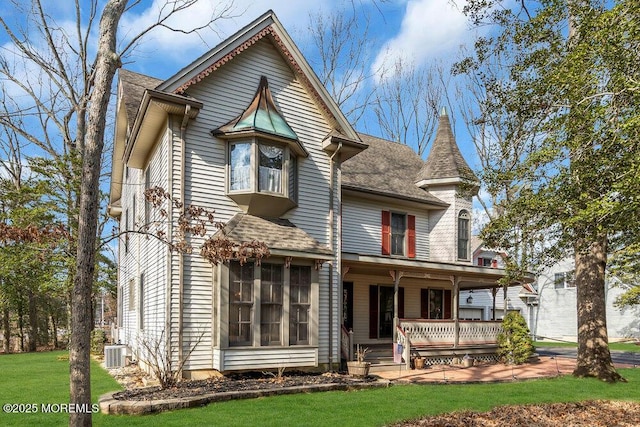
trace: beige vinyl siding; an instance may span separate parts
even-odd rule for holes
[[[145,302],[144,323],[145,336],[156,341],[163,340],[166,335],[166,300],[167,278],[167,264],[168,250],[165,244],[156,239],[138,236],[140,251],[140,261],[141,269],[140,273],[144,273]],[[169,134],[165,131],[161,142],[157,146],[151,157],[148,167],[150,168],[150,177],[149,187],[159,186],[166,189],[168,184],[167,178]],[[145,184],[145,171],[141,169],[140,174],[139,194],[137,198],[139,205],[136,210],[139,222],[142,226],[145,221],[145,211],[146,205],[144,196]],[[149,206],[151,222],[158,222],[166,223],[166,219],[162,218],[158,209]],[[160,228],[166,233],[166,224]],[[156,230],[154,225],[152,231]]]
[[[369,285],[393,286],[393,281],[389,275],[384,276],[360,275],[347,274],[344,280],[354,284],[354,323],[353,327],[355,343],[362,343],[390,342],[390,337],[382,340],[369,338]],[[411,278],[401,278],[399,286],[404,288],[405,302],[404,318],[420,318],[420,289],[425,288],[429,288],[452,289],[451,282]]]
[[[430,189],[431,194],[443,201],[451,205],[444,210],[431,211],[430,222],[430,243],[434,249],[431,253],[431,261],[449,262],[466,262],[457,259],[457,237],[458,215],[461,210],[466,210],[472,215],[472,204],[470,200],[463,199],[456,196],[457,190],[456,186],[452,185],[438,188]],[[465,261],[471,264],[471,253],[468,261]],[[471,216],[470,225],[474,222]]]
[[[119,268],[120,298],[122,299],[123,317],[118,339],[132,349],[134,356],[144,358],[141,340],[145,340],[149,343],[163,342],[166,336],[166,309],[167,263],[168,251],[166,245],[155,238],[136,234],[129,234],[128,252],[124,252],[124,236],[119,241]],[[122,207],[128,211],[129,228],[139,229],[145,222],[145,205],[144,192],[145,170],[129,168],[128,179],[124,173],[123,180]],[[150,186],[157,185],[167,189],[168,151],[168,133],[161,133],[159,141],[150,157],[149,165],[151,169]],[[151,219],[166,223],[157,210],[151,209]],[[140,274],[144,274],[144,295],[140,294]],[[140,297],[144,298],[144,313],[140,313]],[[135,218],[132,218],[134,194],[135,196]],[[140,325],[141,314],[144,316],[144,325]],[[157,227],[153,227],[150,232],[155,232]],[[166,225],[160,228],[166,232]],[[129,301],[132,295],[136,301]],[[135,289],[129,288],[132,283]],[[124,222],[125,215],[120,219]]]
[[[381,211],[387,210],[416,216],[416,260],[429,260],[429,224],[427,211],[420,212],[400,206],[384,205],[361,199],[345,198],[342,204],[342,251],[348,253],[355,253],[367,255],[381,255]]]
[[[131,233],[124,233],[133,229],[133,198],[138,186],[139,170],[130,168],[124,168],[122,177],[123,181],[121,198],[122,212],[120,219],[120,230],[122,234],[119,240],[119,276],[121,304],[122,312],[118,314],[122,316],[118,339],[123,343],[133,345],[137,335],[138,312],[137,310],[138,294],[137,290],[139,269],[136,240]]]
[[[190,122],[186,131],[184,200],[186,204],[193,204],[216,210],[216,220],[225,222],[241,210],[226,195],[226,142],[213,137],[210,132],[240,114],[252,100],[262,75],[266,76],[275,101],[283,115],[309,153],[309,157],[298,159],[299,206],[285,216],[325,245],[329,239],[328,219],[329,205],[328,183],[329,179],[329,157],[321,148],[321,141],[330,130],[314,102],[272,45],[265,38],[203,80],[189,89],[189,95],[205,103],[196,120]],[[206,369],[212,367],[214,344],[211,337],[212,309],[212,266],[200,257],[196,248],[193,255],[184,255],[184,276],[182,314],[183,336],[183,351],[188,352],[202,334],[201,338],[184,369]],[[326,263],[321,272],[320,319],[326,329],[328,316],[328,267]],[[172,303],[172,325],[178,325],[178,286],[174,285]],[[327,347],[328,331],[320,341],[320,347]],[[174,165],[178,164],[179,148],[174,150]],[[198,248],[203,240],[193,239],[194,247]],[[174,134],[179,134],[179,123],[174,123]],[[171,339],[175,343],[175,333]]]
[[[317,348],[309,347],[301,347],[297,348],[285,347],[277,348],[261,347],[259,348],[214,350],[214,368],[223,371],[254,369],[262,369],[286,367],[309,367],[318,365],[318,352]]]

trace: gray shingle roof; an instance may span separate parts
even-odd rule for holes
[[[368,148],[342,164],[342,187],[346,188],[375,193],[392,197],[400,197],[406,199],[446,206],[446,204],[428,192],[415,185],[415,178],[423,165],[423,161],[409,146],[364,134],[359,134],[363,143],[367,144]]]
[[[164,81],[152,77],[124,69],[119,69],[119,80],[123,89],[123,97],[125,104],[128,121],[130,125],[134,122],[143,94],[146,89],[154,89]]]
[[[311,236],[288,220],[284,219],[268,219],[242,213],[238,213],[224,226],[222,230],[217,232],[215,236],[218,236],[223,233],[232,241],[236,243],[248,242],[255,240],[260,241],[266,244],[270,250],[279,250],[301,252],[317,254],[331,255],[331,250],[326,246],[322,245]]]
[[[416,181],[435,179],[457,178],[461,178],[479,183],[479,181],[463,157],[459,149],[454,136],[452,130],[448,115],[443,111],[440,117],[437,132],[428,157],[421,169],[416,177]]]

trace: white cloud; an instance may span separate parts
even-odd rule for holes
[[[213,16],[218,15],[229,4],[233,4],[226,14],[231,17],[219,20],[213,24],[213,28],[200,31],[199,35],[178,33],[165,28],[157,28],[143,38],[132,57],[145,61],[153,61],[156,54],[171,58],[181,65],[185,65],[185,58],[193,59],[210,49],[270,9],[274,11],[285,27],[290,31],[307,24],[309,13],[319,10],[320,6],[314,2],[291,1],[285,2],[275,2],[271,0],[229,0],[222,2],[202,0],[172,17],[168,22],[172,27],[186,30],[203,25]],[[152,4],[144,9],[140,7],[131,11],[123,17],[120,28],[121,36],[128,39],[157,21],[161,5],[165,4],[167,0],[154,0]],[[323,3],[323,7],[331,7],[332,1]]]
[[[374,62],[372,69],[377,70],[385,63],[392,64],[399,58],[403,58],[419,66],[431,59],[440,58],[450,53],[456,54],[459,47],[470,35],[467,25],[467,19],[459,9],[444,0],[409,0],[407,4],[404,16],[398,34],[383,45]]]

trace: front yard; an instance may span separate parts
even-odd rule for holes
[[[395,385],[389,388],[344,392],[330,392],[290,395],[216,403],[200,408],[177,411],[148,416],[118,416],[94,415],[94,426],[120,426],[155,425],[172,426],[197,425],[254,426],[311,425],[372,426],[390,424],[425,416],[465,410],[486,411],[501,405],[540,404],[559,402],[573,402],[600,399],[611,400],[640,401],[637,391],[640,380],[640,369],[621,369],[621,373],[629,383],[608,384],[592,379],[576,379],[569,376],[551,379],[497,384],[435,385]],[[20,426],[29,425],[68,425],[67,413],[52,413],[62,404],[68,403],[68,361],[59,359],[65,352],[0,355],[0,370],[2,377],[0,400],[1,404],[22,404],[48,408],[50,412],[0,414],[0,425]],[[121,388],[107,372],[94,362],[92,373],[92,392],[95,403],[101,394]]]

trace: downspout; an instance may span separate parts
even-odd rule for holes
[[[342,147],[342,142],[340,141],[336,150],[330,157],[330,189],[329,230],[329,245],[332,251],[335,251],[335,256],[331,263],[329,263],[329,371],[333,370],[333,299],[333,285],[334,263],[337,262],[337,270],[341,279],[340,271],[341,271],[340,261],[341,262],[340,250],[336,250],[334,238],[334,218],[335,206],[334,208],[335,199],[334,195],[335,187],[334,165],[337,163],[339,165],[339,159],[337,162],[333,160],[340,151]],[[342,288],[341,280],[339,280],[339,288]]]
[[[180,213],[184,215],[185,205],[185,149],[185,138],[186,128],[188,123],[191,106],[189,105],[185,105],[185,109],[180,128],[180,190],[179,199],[181,203]],[[180,250],[178,254],[179,266],[179,295],[178,308],[179,312],[178,323],[178,356],[179,364],[181,364],[183,360],[183,351],[184,329],[183,316],[184,308],[183,304],[184,284],[184,254]]]

